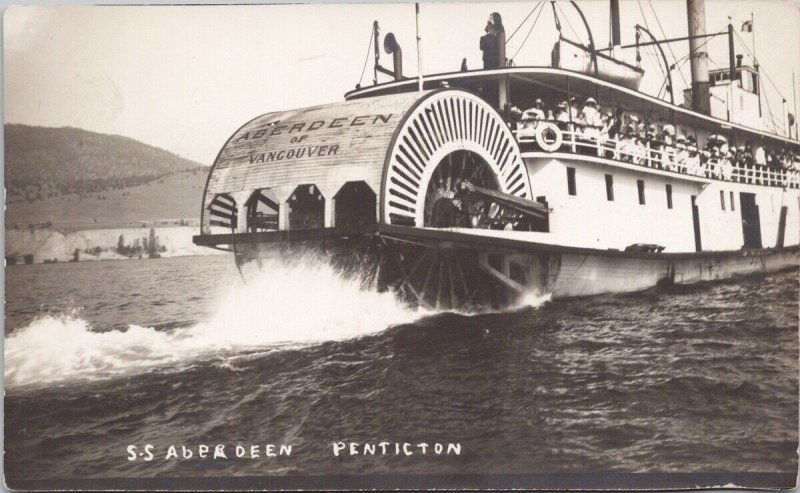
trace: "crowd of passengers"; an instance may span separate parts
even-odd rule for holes
[[[664,122],[644,124],[636,114],[627,114],[619,107],[615,112],[601,109],[594,98],[589,97],[582,104],[574,96],[568,101],[562,101],[553,109],[547,109],[541,99],[536,99],[533,107],[523,111],[515,107],[511,108],[512,127],[517,129],[518,137],[535,137],[540,122],[551,121],[563,132],[571,132],[575,137],[577,151],[668,170],[715,178],[752,183],[756,182],[756,178],[768,179],[763,172],[771,172],[771,182],[782,172],[791,172],[795,176],[800,170],[800,152],[792,152],[786,149],[766,149],[760,145],[754,146],[749,142],[738,148],[728,144],[727,139],[717,136],[710,138],[704,148],[699,149],[694,136],[677,133],[674,124]],[[574,145],[565,135],[563,146]],[[739,168],[739,172],[734,174],[734,168]]]

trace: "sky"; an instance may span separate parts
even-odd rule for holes
[[[372,84],[372,53],[369,44],[373,20],[379,21],[382,33],[394,32],[403,49],[405,75],[417,74],[414,4],[348,4],[177,6],[13,6],[4,15],[4,122],[56,127],[71,126],[98,132],[128,136],[210,166],[229,135],[248,120],[267,112],[341,101],[345,92],[354,88],[368,59],[361,85]],[[793,111],[792,74],[794,70],[795,91],[800,98],[800,3],[793,0],[706,0],[706,32],[725,30],[729,18],[751,51],[752,34],[739,32],[742,22],[754,15],[755,53],[770,80],[764,80],[774,112],[781,113],[779,90],[787,100],[787,110]],[[420,29],[423,73],[457,71],[465,56],[470,68],[479,68],[481,57],[478,41],[490,12],[500,12],[509,37],[537,3],[529,1],[522,3],[421,3]],[[672,38],[687,35],[686,8],[683,0],[621,0],[622,43],[633,43],[635,23],[646,25],[656,36]],[[550,49],[557,38],[551,7],[547,4],[526,42],[522,43],[537,14],[532,15],[507,45],[507,55],[518,65],[548,65]],[[598,46],[608,44],[609,21],[607,0],[580,0]],[[587,40],[579,17],[568,2],[557,2],[565,35]],[[641,90],[656,93],[662,81],[654,51],[644,53],[643,67],[647,72]],[[721,36],[708,43],[712,67],[727,64],[727,37]],[[690,76],[688,61],[673,73],[677,100]],[[685,41],[665,48],[670,61],[683,58],[689,51]],[[381,53],[384,66],[391,67],[390,56]],[[744,52],[742,42],[737,39],[737,51]]]

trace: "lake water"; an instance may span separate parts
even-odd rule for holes
[[[5,410],[5,473],[9,483],[34,479],[246,476],[398,473],[437,474],[740,472],[796,474],[798,437],[798,271],[692,286],[563,301],[536,300],[532,305],[476,315],[415,311],[355,280],[343,280],[324,262],[307,261],[290,265],[274,259],[242,281],[229,256],[11,266],[6,269]],[[261,446],[260,458],[198,459],[199,444],[224,444],[231,458],[237,444]],[[333,442],[392,443],[390,455],[333,455]],[[461,454],[394,454],[394,443],[457,444]],[[291,457],[263,457],[265,444],[292,445]],[[171,445],[192,447],[193,459],[165,459]],[[153,461],[143,454],[145,444],[152,444]]]

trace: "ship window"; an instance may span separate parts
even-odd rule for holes
[[[301,229],[318,229],[324,227],[325,198],[314,184],[305,184],[297,187],[292,194],[287,202],[289,208],[288,219],[288,229],[298,230]]]
[[[666,191],[667,205],[668,209],[672,209],[673,207],[672,192],[672,188],[671,184],[667,184],[666,187]]]
[[[209,222],[210,226],[217,226],[229,229],[236,229],[238,226],[237,208],[236,201],[229,194],[218,194],[212,200],[208,207],[210,219]]]
[[[275,194],[269,188],[255,190],[246,203],[247,209],[247,224],[249,232],[257,232],[274,230],[278,230],[278,218],[279,206]]]
[[[574,196],[577,194],[576,189],[576,172],[575,168],[571,167],[566,167],[567,171],[568,191],[569,195]]]
[[[362,181],[353,181],[344,184],[334,197],[334,209],[335,213],[334,224],[337,227],[348,227],[369,225],[376,223],[376,195],[366,182]]]
[[[637,181],[639,204],[644,205],[645,203],[645,185],[643,180],[637,180]]]
[[[724,191],[721,190],[720,192],[721,210],[725,211],[726,210],[725,203],[725,198]]]
[[[734,192],[732,191],[730,191],[730,205],[731,211],[735,211],[736,209],[735,210]]]
[[[606,188],[607,200],[610,201],[614,201],[613,179],[613,175],[609,174],[606,174],[605,177]]]

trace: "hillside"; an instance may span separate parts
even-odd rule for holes
[[[32,201],[8,197],[5,221],[6,229],[26,229],[31,225],[42,228],[42,223],[51,223],[48,227],[64,231],[104,228],[135,227],[145,223],[166,222],[173,224],[181,219],[188,220],[193,224],[199,220],[202,196],[207,174],[207,169],[198,169],[191,171],[175,172],[140,185],[96,193],[59,195]]]
[[[8,229],[50,228],[63,231],[138,226],[144,223],[176,223],[182,219],[196,221],[200,213],[200,202],[208,168],[168,152],[125,137],[106,135],[73,128],[50,128],[19,125],[5,125],[5,177],[7,190],[5,224]]]
[[[62,195],[73,194],[81,195],[124,188],[150,182],[157,178],[174,172],[201,168],[200,164],[187,160],[167,151],[124,137],[97,133],[70,127],[54,128],[9,124],[5,128],[5,185],[10,196],[23,198],[29,201]]]

